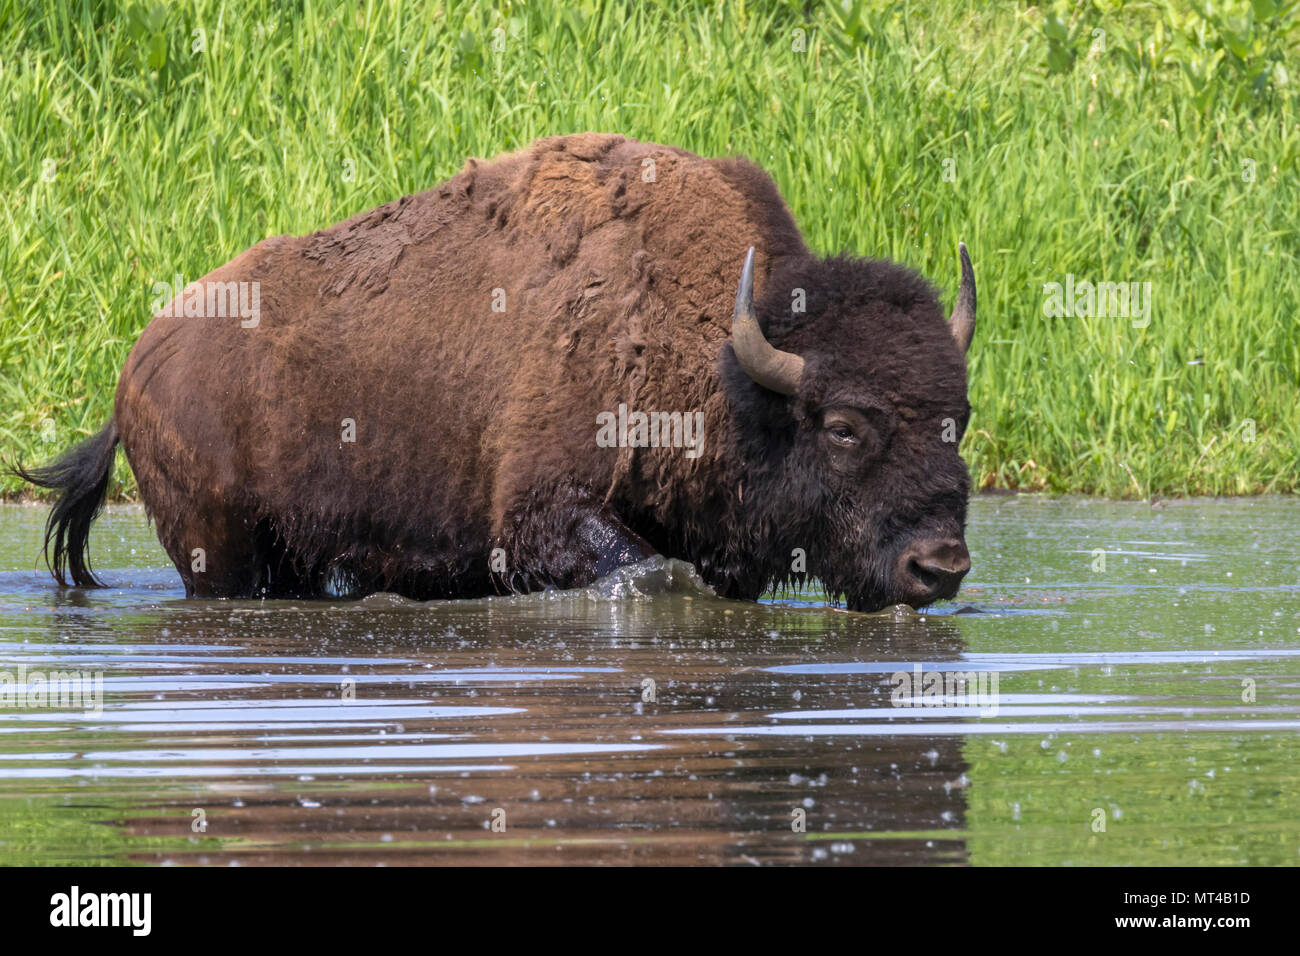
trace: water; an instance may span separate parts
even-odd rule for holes
[[[110,590],[60,591],[36,564],[43,507],[0,506],[0,672],[14,696],[0,702],[0,864],[121,863],[340,863],[1297,864],[1300,847],[1300,500],[1274,498],[1147,505],[997,496],[975,500],[968,537],[975,567],[959,601],[925,613],[850,614],[821,605],[813,594],[754,606],[714,599],[681,563],[652,561],[579,592],[421,605],[385,594],[352,603],[188,601],[138,509],[110,508],[95,528],[91,550]],[[80,700],[41,701],[35,671],[101,673],[102,712]],[[985,695],[954,696],[950,706],[923,706],[926,673],[968,672]]]

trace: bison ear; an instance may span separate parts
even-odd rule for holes
[[[976,323],[976,290],[974,274],[968,252],[964,243],[959,243],[961,266],[961,280],[956,304],[949,321],[950,328],[955,340],[964,353],[968,351],[974,334]]]
[[[803,357],[777,349],[767,341],[758,323],[753,304],[753,278],[754,250],[752,246],[748,251],[742,271],[734,307],[731,340],[734,352],[741,367],[754,382],[782,395],[792,396],[797,393],[804,366]]]

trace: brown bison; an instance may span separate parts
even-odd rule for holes
[[[872,610],[901,601],[917,606],[953,596],[970,565],[963,532],[970,477],[956,449],[969,417],[964,356],[975,327],[975,281],[964,246],[956,310],[946,323],[934,288],[915,272],[891,262],[812,256],[770,177],[743,159],[711,159],[614,135],[587,134],[545,139],[488,163],[472,160],[451,180],[304,237],[270,237],[182,291],[146,327],[120,375],[113,419],[101,432],[45,468],[18,471],[27,481],[62,492],[47,525],[47,557],[60,584],[97,585],[86,561],[87,534],[109,482],[115,446],[122,443],[149,515],[190,596],[352,596],[385,589],[422,600],[577,585],[656,552],[692,562],[720,595],[754,600],[766,589],[814,576],[852,609]]]

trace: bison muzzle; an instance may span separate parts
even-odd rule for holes
[[[975,330],[975,283],[969,257],[960,247],[961,283],[951,319],[944,319],[934,286],[898,263],[811,255],[771,178],[743,159],[712,159],[611,134],[549,138],[490,162],[471,161],[449,181],[305,237],[270,237],[179,293],[145,328],[121,372],[113,418],[101,432],[45,468],[16,469],[28,481],[61,492],[46,526],[47,559],[60,585],[96,586],[86,555],[89,527],[104,498],[120,441],[163,545],[192,596],[354,596],[385,589],[424,600],[578,585],[656,552],[691,561],[719,595],[746,599],[814,577],[856,611],[954,597],[970,563],[963,535],[970,479],[957,447],[968,421],[965,354]],[[256,303],[252,319],[226,302]]]

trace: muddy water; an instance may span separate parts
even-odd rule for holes
[[[0,797],[0,863],[338,863],[1297,864],[1300,852],[1300,500],[1265,499],[1149,505],[1026,498],[977,499],[968,533],[975,567],[960,601],[928,612],[842,613],[809,593],[755,606],[714,599],[684,565],[651,561],[581,592],[422,605],[383,594],[353,603],[188,601],[138,510],[112,508],[98,523],[91,548],[109,590],[60,592],[36,565],[43,508],[0,506],[0,695]],[[51,696],[53,671],[87,676]]]

